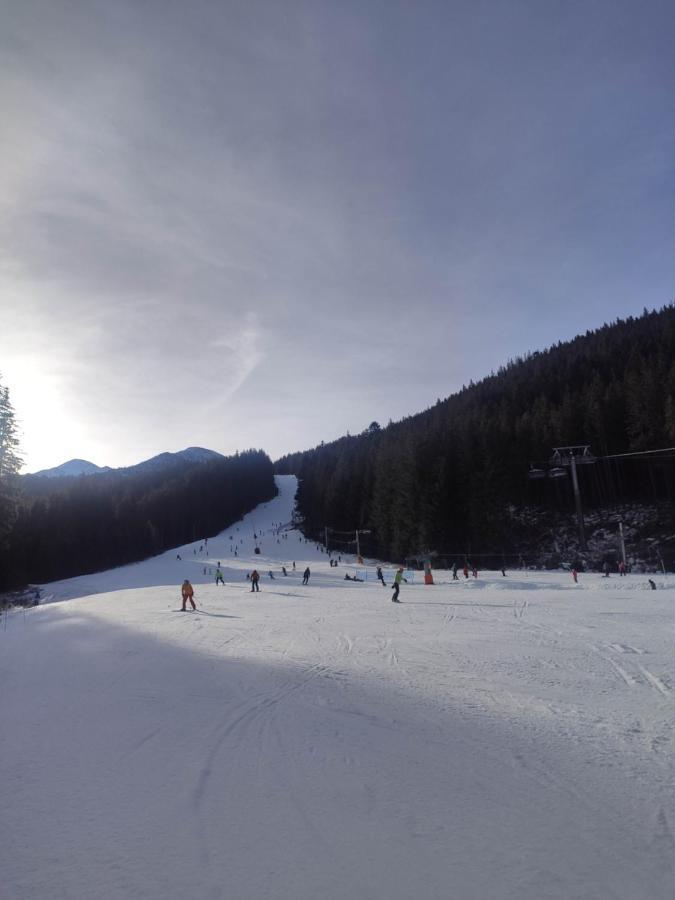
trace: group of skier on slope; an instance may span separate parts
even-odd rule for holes
[[[181,587],[182,601],[182,611],[187,611],[187,602],[191,604],[193,610],[197,610],[194,600],[194,589],[189,580],[185,579]],[[399,595],[401,583],[408,580],[404,577],[404,566],[399,566],[395,573],[392,586],[393,590],[392,602],[400,603]],[[246,576],[251,585],[251,592],[256,592],[260,590],[259,585],[260,575],[256,569]],[[462,571],[465,579],[469,579],[469,572],[475,578],[479,577],[476,566],[465,562]],[[219,560],[215,575],[215,584],[225,584],[221,568],[221,564]],[[376,569],[376,577],[384,587],[387,587],[382,568],[378,565]],[[303,573],[302,585],[308,585],[310,576],[310,570],[308,565]],[[619,575],[626,575],[628,566],[622,560],[618,565]],[[453,580],[458,580],[459,565],[455,562],[452,570]],[[576,568],[572,568],[570,574],[577,585],[579,572]],[[603,571],[605,577],[609,577],[610,571],[610,563],[604,562]],[[345,580],[352,581],[362,581],[356,576],[345,575]],[[330,567],[337,566],[338,562],[331,557],[329,561]],[[650,578],[649,583],[652,590],[656,590],[656,583]],[[286,567],[281,566],[284,577],[288,575]],[[502,576],[506,577],[505,567],[501,567]],[[275,579],[271,569],[268,574],[270,578]],[[199,551],[206,548],[206,539]],[[291,569],[296,570],[296,565],[293,561]],[[182,559],[178,554],[177,559]]]
[[[187,611],[187,604],[190,603],[193,610],[197,608],[194,600],[195,594],[194,589],[189,579],[184,579],[181,587],[182,605],[181,611]],[[251,592],[259,592],[259,586],[260,574],[255,568],[251,573],[247,573],[247,579],[251,584]],[[307,566],[303,573],[303,585],[308,585],[311,573],[309,566]],[[216,572],[216,586],[219,582],[224,585],[222,573],[219,567]],[[292,567],[295,569],[295,562]]]
[[[181,587],[182,603],[182,611],[187,611],[187,602],[191,604],[192,609],[196,610],[194,589],[189,579],[185,579]],[[408,583],[404,575],[404,566],[399,566],[394,576],[392,602],[400,603],[399,594],[402,580]],[[259,585],[260,575],[255,568],[247,577],[251,584],[251,592],[259,592]],[[383,586],[387,587],[381,566],[377,566],[376,576]],[[219,582],[225,585],[219,561],[215,580],[216,586]],[[309,566],[303,572],[303,585],[307,585],[311,574]],[[361,580],[356,578],[352,579],[346,576],[347,580]],[[292,566],[295,570],[295,562]]]
[[[185,579],[181,587],[182,603],[182,611],[187,611],[187,604],[191,603],[191,609],[196,610],[194,589],[189,579]],[[394,576],[392,602],[400,603],[399,594],[402,581],[408,582],[404,575],[404,566],[399,566]],[[251,585],[251,592],[259,592],[260,573],[255,569],[246,576]],[[218,560],[215,576],[215,584],[225,584],[220,560]],[[258,538],[265,532],[256,530],[252,533],[255,544],[255,552],[260,553]],[[387,587],[381,566],[377,566],[376,576],[383,586]],[[304,569],[302,585],[308,585],[311,573],[309,566]],[[200,553],[207,549],[207,540],[205,539],[199,549]],[[338,562],[329,554],[330,566],[337,566]],[[273,527],[273,533],[279,534],[281,527]],[[282,570],[284,577],[288,574],[286,568],[282,565]],[[361,580],[356,577],[350,578],[347,574],[346,580]],[[291,566],[294,572],[297,567],[294,561]],[[269,574],[270,578],[275,578],[270,570]],[[234,536],[230,536],[230,542],[234,541]],[[181,559],[179,554],[176,559]],[[468,578],[468,572],[464,574]],[[302,542],[303,538],[298,538]]]

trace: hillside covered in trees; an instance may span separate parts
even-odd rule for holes
[[[529,552],[540,542],[543,518],[556,515],[563,521],[575,514],[569,478],[528,480],[530,464],[547,466],[555,446],[589,445],[598,462],[578,469],[585,511],[648,504],[652,523],[665,530],[675,528],[672,502],[675,497],[675,454],[643,454],[672,447],[675,442],[675,306],[669,307],[615,323],[515,361],[425,411],[383,428],[375,421],[365,432],[284,457],[275,464],[278,472],[295,474],[301,479],[297,498],[307,534],[323,540],[325,526],[334,529],[336,547],[340,531],[371,530],[361,541],[365,552],[395,561],[431,550],[441,557],[474,554],[497,559]]]
[[[12,527],[0,546],[0,588],[14,587],[30,582],[43,582],[92,572],[140,560],[181,544],[217,534],[256,505],[276,495],[272,462],[263,451],[250,450],[236,455],[199,462],[180,460],[159,467],[144,466],[80,476],[56,478],[29,476],[14,479],[16,507]]]

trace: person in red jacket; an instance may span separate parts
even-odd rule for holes
[[[186,611],[186,606],[188,599],[191,604],[193,610],[196,610],[196,605],[194,601],[194,590],[189,580],[185,579],[182,585],[181,591],[182,597],[182,611]]]

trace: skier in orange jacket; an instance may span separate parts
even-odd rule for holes
[[[188,601],[190,602],[193,610],[196,610],[196,605],[194,601],[194,590],[189,580],[185,579],[182,585],[181,591],[182,597],[182,611],[186,611],[186,605]]]

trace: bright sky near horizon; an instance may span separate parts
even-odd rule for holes
[[[675,6],[668,0],[512,0],[268,2],[0,0],[0,379],[8,387],[20,424],[27,472],[79,457],[104,465],[127,465],[161,452],[197,444],[227,453],[255,445],[276,456],[419,411],[520,354],[673,300],[675,202]]]

